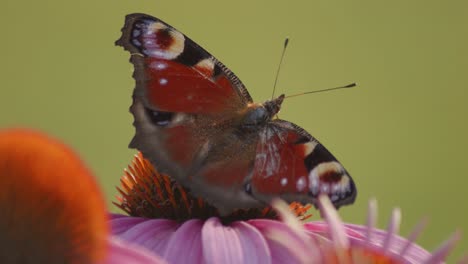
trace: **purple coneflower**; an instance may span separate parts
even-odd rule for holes
[[[22,129],[0,131],[0,208],[1,212],[0,223],[0,264],[16,263],[86,263],[116,264],[139,263],[164,263],[161,259],[145,249],[109,235],[108,221],[104,199],[92,175],[73,151],[63,144],[40,133]]]
[[[395,210],[387,231],[374,229],[376,210],[375,202],[371,200],[367,227],[342,223],[335,209],[326,196],[319,196],[319,209],[325,221],[316,221],[303,224],[299,221],[311,217],[307,213],[308,208],[296,203],[289,206],[280,201],[273,201],[274,211],[270,208],[243,210],[237,211],[227,216],[220,216],[216,209],[201,199],[192,196],[181,186],[166,176],[158,173],[148,161],[138,154],[121,179],[120,196],[116,205],[131,216],[111,215],[112,232],[124,240],[131,241],[140,245],[160,256],[169,263],[352,263],[439,263],[445,259],[459,237],[457,232],[439,249],[432,254],[413,243],[422,228],[420,224],[407,240],[397,235],[400,218],[399,210]]]

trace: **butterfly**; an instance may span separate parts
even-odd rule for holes
[[[133,76],[136,82],[130,111],[134,118],[135,134],[128,147],[138,149],[161,172],[166,173],[193,193],[204,198],[219,209],[223,215],[236,209],[262,207],[275,196],[290,202],[294,201],[315,204],[319,194],[327,194],[336,207],[353,203],[357,193],[354,181],[346,170],[326,148],[302,128],[290,122],[276,118],[285,96],[281,95],[277,98],[260,103],[255,103],[242,83],[236,75],[213,56],[186,36],[160,19],[144,14],[131,14],[126,16],[121,38],[115,43],[131,53],[130,61],[134,66]]]

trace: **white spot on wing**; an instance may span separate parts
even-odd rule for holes
[[[286,178],[282,178],[280,182],[280,183],[282,186],[286,186],[288,182],[288,179]]]
[[[141,46],[141,42],[136,39],[133,39],[132,42],[134,45],[140,47]]]
[[[299,192],[303,191],[306,187],[306,180],[305,176],[301,176],[297,181],[296,184],[296,188]]]
[[[317,145],[318,143],[314,141],[310,141],[312,142],[308,142],[304,144],[303,144],[305,149],[304,152],[305,156],[307,156],[311,154]]]
[[[157,70],[163,70],[167,68],[169,66],[165,63],[160,61],[155,61],[157,62],[152,62],[150,65],[151,68]]]
[[[160,78],[159,80],[159,84],[163,86],[167,84],[168,82],[168,80],[164,78]]]
[[[179,125],[184,122],[186,122],[187,117],[188,116],[182,113],[178,113],[176,114],[175,114],[170,124],[171,126],[175,126]]]
[[[338,183],[340,187],[340,191],[341,193],[345,193],[351,190],[350,181],[350,180],[349,176],[345,174],[341,179],[339,183]]]
[[[209,78],[210,77],[213,75],[214,67],[214,61],[210,58],[206,58],[208,59],[204,59],[198,62],[194,67],[196,69],[202,74]]]
[[[133,38],[134,37],[139,37],[137,36],[141,35],[141,31],[139,30],[133,30],[132,33]]]
[[[315,170],[312,170],[309,174],[309,189],[313,196],[314,194],[314,196],[318,195],[319,189],[319,180]]]

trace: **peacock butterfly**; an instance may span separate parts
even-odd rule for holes
[[[285,95],[262,103],[255,103],[238,77],[214,57],[190,39],[160,19],[144,14],[129,14],[126,19],[121,38],[115,43],[131,53],[130,60],[135,69],[133,76],[136,81],[136,86],[133,92],[133,101],[130,110],[134,117],[135,135],[129,146],[138,149],[160,171],[166,173],[197,195],[205,198],[219,209],[221,213],[226,214],[237,208],[262,207],[274,197],[280,197],[286,200],[315,204],[319,194],[326,193],[336,207],[353,203],[356,197],[357,191],[351,176],[328,150],[306,131],[293,123],[276,118]]]

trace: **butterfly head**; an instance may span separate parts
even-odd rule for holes
[[[247,129],[251,128],[253,129],[257,129],[263,125],[266,125],[279,111],[284,98],[284,94],[278,97],[278,98],[266,101],[262,104],[254,103],[250,104],[243,115],[242,123],[242,127]]]
[[[285,95],[283,94],[278,97],[274,99],[264,102],[263,105],[267,111],[269,115],[270,119],[271,119],[280,111],[281,107],[281,105],[285,97]]]

